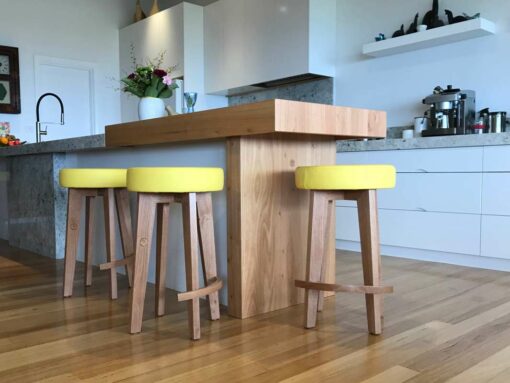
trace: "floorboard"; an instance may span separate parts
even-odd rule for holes
[[[142,334],[128,335],[128,295],[127,280],[119,274],[119,299],[111,302],[108,297],[108,274],[95,269],[93,286],[85,290],[83,286],[83,265],[78,265],[73,298],[61,299],[63,263],[13,248],[0,241],[0,382],[209,382],[337,382],[354,383],[447,382],[451,383],[510,382],[510,273],[387,257],[383,259],[384,284],[394,285],[395,293],[385,298],[385,333],[379,337],[367,334],[364,298],[361,294],[341,294],[326,299],[324,311],[319,314],[318,327],[312,330],[303,330],[303,304],[241,321],[229,317],[223,307],[221,321],[208,322],[205,302],[202,311],[202,339],[196,342],[188,340],[186,303],[178,303],[175,291],[166,290],[167,316],[155,319],[154,314],[154,288],[150,285],[144,315],[144,328]],[[359,253],[337,252],[337,282],[359,284],[363,280]]]

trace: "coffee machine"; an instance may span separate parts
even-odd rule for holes
[[[423,103],[429,106],[429,110],[425,113],[428,115],[430,123],[426,130],[422,130],[422,136],[459,135],[471,133],[472,127],[475,123],[476,115],[475,96],[475,92],[470,90],[462,90],[454,88],[449,84],[445,90],[439,86],[435,88],[433,94],[423,99]]]

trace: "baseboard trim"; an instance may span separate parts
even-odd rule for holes
[[[399,247],[393,246],[381,245],[381,254],[385,256],[404,258],[410,259],[449,264],[484,269],[503,271],[507,272],[510,271],[510,260],[505,259],[477,256],[454,253],[433,251],[427,250]],[[336,248],[342,250],[355,251],[360,252],[360,242],[340,240],[336,240]]]

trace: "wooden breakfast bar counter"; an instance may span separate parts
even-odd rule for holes
[[[294,287],[294,280],[305,275],[309,193],[296,190],[294,183],[294,171],[298,166],[335,164],[336,152],[336,140],[359,138],[383,138],[386,134],[386,112],[282,100],[272,100],[257,103],[116,125],[106,127],[106,148],[131,147],[191,141],[226,139],[227,228],[227,253],[228,309],[231,316],[243,318],[283,308],[302,302],[303,291]],[[334,251],[335,235],[330,233],[328,277],[334,278],[335,262]]]

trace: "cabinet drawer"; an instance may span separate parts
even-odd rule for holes
[[[378,197],[379,207],[383,209],[391,209],[459,213],[481,214],[482,173],[402,173],[397,175],[397,181],[395,189],[383,189],[378,191]],[[337,201],[337,206],[356,206],[353,201]]]
[[[464,254],[475,255],[480,255],[480,215],[443,213],[420,212],[379,209],[379,215],[381,244],[386,245]],[[348,207],[337,207],[336,214],[336,238],[340,240],[359,241],[357,209]]]
[[[500,216],[482,216],[481,255],[487,257],[510,259],[510,237],[509,233],[510,221],[510,217]]]
[[[483,167],[483,171],[488,172],[510,172],[510,145],[505,145],[501,146],[492,146],[484,147]]]
[[[398,172],[424,173],[433,172],[482,172],[483,147],[471,147],[469,148],[451,148],[429,149],[402,150],[382,151],[352,152],[343,152],[337,153],[337,163],[340,164],[391,164],[395,166]]]
[[[483,180],[482,203],[482,214],[497,215],[503,215],[510,216],[510,173],[483,173]]]

